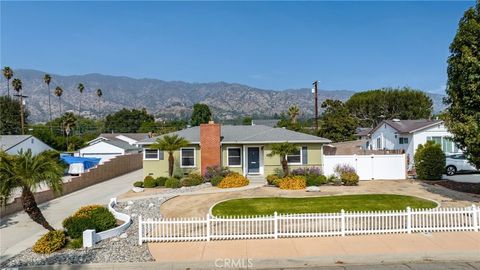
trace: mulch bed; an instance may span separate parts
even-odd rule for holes
[[[480,183],[468,183],[458,182],[447,180],[441,180],[437,181],[423,181],[426,183],[433,185],[438,185],[457,191],[475,194],[480,194]]]

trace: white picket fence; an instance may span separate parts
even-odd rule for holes
[[[212,217],[208,215],[204,218],[143,219],[139,216],[139,244],[146,242],[193,241],[202,241],[236,239],[251,239],[291,237],[339,236],[396,233],[455,231],[480,231],[480,208],[473,205],[471,207],[461,208],[411,209],[392,211],[348,212],[342,211],[338,213],[294,214],[290,214],[262,216],[222,217]]]

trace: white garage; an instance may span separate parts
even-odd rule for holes
[[[101,163],[109,160],[117,156],[135,153],[140,153],[141,149],[135,146],[131,145],[126,142],[119,140],[103,140],[105,141],[100,141],[93,144],[85,147],[79,150],[78,155],[81,157],[86,157],[101,158]]]

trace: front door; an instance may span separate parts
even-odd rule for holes
[[[260,151],[259,147],[248,147],[247,151],[248,153],[248,173],[259,173],[260,171]]]

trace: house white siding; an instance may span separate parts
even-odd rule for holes
[[[396,140],[397,131],[387,124],[384,124],[376,130],[371,136],[370,147],[373,150],[391,150],[396,149],[397,146],[395,142]]]
[[[21,150],[23,150],[23,152],[27,151],[29,149],[31,150],[33,155],[36,155],[44,151],[49,150],[53,150],[53,149],[42,141],[32,136],[33,137],[31,137],[7,150],[6,152],[11,155],[16,155]]]
[[[125,150],[121,148],[102,141],[92,145],[83,148],[79,150],[79,156],[84,157],[101,158],[101,163],[102,163],[111,159],[117,156],[125,154]]]

